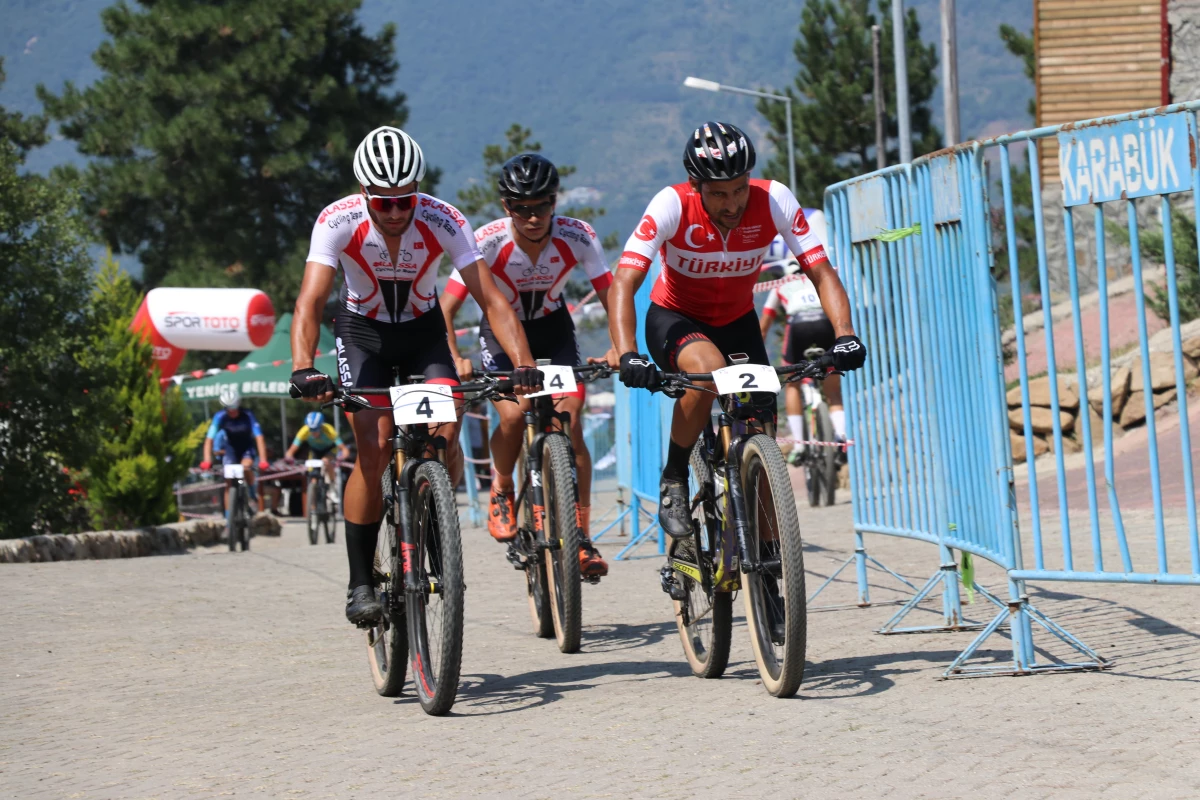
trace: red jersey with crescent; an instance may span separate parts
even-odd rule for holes
[[[663,266],[650,294],[652,302],[713,326],[724,326],[754,309],[753,290],[765,253],[776,235],[780,234],[805,271],[828,258],[820,239],[813,233],[797,200],[786,186],[775,181],[751,180],[746,209],[739,225],[724,237],[702,206],[701,195],[686,182],[665,188],[652,199],[640,223],[625,245],[618,267],[647,270],[657,254]]]
[[[373,225],[363,195],[354,193],[324,208],[314,224],[307,260],[343,269],[342,303],[348,312],[393,323],[408,321],[438,308],[438,267],[444,253],[456,269],[475,263],[481,258],[472,228],[464,216],[453,206],[429,195],[419,194],[412,222],[402,236],[396,260],[392,259],[383,236]]]
[[[573,268],[579,266],[597,290],[608,288],[613,279],[596,233],[587,222],[569,217],[557,216],[552,219],[549,242],[534,261],[518,245],[513,234],[511,218],[504,217],[481,227],[475,233],[475,240],[484,260],[494,276],[496,285],[509,301],[520,320],[526,321],[544,317],[563,306],[563,292]],[[464,299],[468,291],[456,269],[451,275],[446,292]]]

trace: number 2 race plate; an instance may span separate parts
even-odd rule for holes
[[[529,397],[536,397],[555,394],[570,393],[576,391],[577,385],[572,367],[560,366],[541,366],[537,368],[542,371],[544,377],[543,386],[543,391],[525,396]]]
[[[412,385],[390,388],[395,424],[402,425],[430,423],[454,422],[456,418],[455,404],[452,394],[452,387],[438,384],[414,384]]]
[[[773,367],[761,365],[741,364],[715,370],[712,374],[718,393],[725,395],[749,392],[778,392],[781,386],[778,376]]]

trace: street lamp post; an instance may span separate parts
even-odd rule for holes
[[[789,186],[794,195],[796,188],[792,110],[792,98],[786,95],[768,93],[731,86],[700,78],[689,76],[684,81],[685,87],[715,92],[722,91],[781,101],[785,103],[786,129],[788,148]]]

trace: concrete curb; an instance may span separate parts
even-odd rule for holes
[[[193,520],[185,522],[149,527],[133,530],[88,532],[76,534],[52,534],[0,541],[0,563],[21,563],[142,557],[157,555],[180,554],[192,548],[215,545],[225,541],[225,524],[223,520]],[[252,536],[279,536],[281,531],[281,524],[268,514],[257,515],[251,527]]]

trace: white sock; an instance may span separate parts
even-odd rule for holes
[[[793,439],[798,441],[803,439],[802,422],[802,415],[797,414],[793,415],[788,414],[787,418],[788,426]]]
[[[841,440],[846,440],[845,413],[844,409],[830,410],[830,415],[836,436]]]

